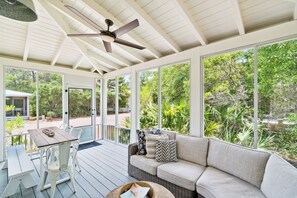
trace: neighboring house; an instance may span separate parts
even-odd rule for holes
[[[29,99],[32,94],[23,92],[14,91],[10,90],[6,90],[6,105],[12,105],[15,107],[14,110],[7,112],[6,111],[6,115],[7,119],[10,119],[16,116],[17,116],[18,112],[24,119],[29,119]]]

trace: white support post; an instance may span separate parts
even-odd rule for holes
[[[138,111],[140,103],[139,102],[138,95],[139,91],[138,86],[139,83],[138,78],[139,80],[138,75],[134,68],[132,68],[131,75],[131,113],[131,117],[130,136],[130,143],[133,143],[137,141],[136,136],[136,130],[139,129],[139,115]]]
[[[161,91],[162,87],[162,83],[161,70],[162,70],[161,67],[158,67],[158,128],[161,129],[162,129],[162,95]]]
[[[4,66],[1,62],[0,64],[0,162],[4,160],[5,158],[5,115],[6,117],[5,112],[5,83],[4,81],[5,77]]]
[[[67,103],[65,93],[66,95],[65,90],[66,87],[65,82],[65,77],[66,76],[62,75],[62,118],[63,124],[68,124],[68,120],[67,120],[68,118],[66,114],[65,116],[65,112],[67,111],[67,105],[68,105]]]
[[[119,102],[118,100],[119,98],[118,96],[119,92],[118,77],[116,77],[115,80],[115,131],[116,135],[115,142],[118,143],[119,143],[119,134],[118,123],[119,125],[118,119]]]
[[[39,72],[36,71],[36,109],[37,125],[37,129],[39,129]]]
[[[256,148],[257,148],[258,140],[258,61],[257,56],[258,48],[256,47],[254,47],[254,117],[253,126],[254,138],[254,142],[253,147]]]
[[[104,140],[107,136],[106,126],[107,116],[107,83],[108,79],[103,79],[102,82],[102,94],[101,92],[102,96],[102,118],[103,134],[103,138]]]
[[[203,135],[204,130],[203,111],[203,69],[201,63],[201,58],[199,50],[193,50],[190,65],[190,135],[195,136],[202,137]]]
[[[99,135],[101,131],[101,137],[103,140],[103,129],[104,131],[103,122],[103,115],[102,117],[103,113],[103,79],[100,79],[100,111],[101,125],[99,125]]]
[[[97,79],[94,78],[93,88],[92,99],[93,97],[92,104],[92,108],[91,112],[92,120],[92,124],[93,128],[92,126],[93,136],[93,140],[96,140],[96,119],[97,115],[96,102],[96,93]]]
[[[30,115],[30,108],[29,97],[26,97],[26,106],[27,104],[26,112],[27,110],[26,117],[27,115],[29,119]]]

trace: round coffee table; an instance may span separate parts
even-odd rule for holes
[[[162,186],[158,184],[153,182],[144,181],[141,181],[137,182],[131,182],[123,185],[115,189],[109,193],[106,197],[107,198],[118,198],[120,197],[120,193],[123,187],[128,185],[130,184],[137,183],[142,186],[141,183],[151,186],[151,188],[153,191],[153,198],[160,198],[158,197],[167,198],[174,198],[174,196],[169,190]]]

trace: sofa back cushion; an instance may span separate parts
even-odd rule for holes
[[[206,138],[190,137],[192,136],[177,135],[176,139],[177,145],[177,155],[178,159],[182,159],[188,161],[201,165],[206,166],[206,161],[208,146],[208,139]]]
[[[269,159],[267,163],[263,180],[261,187],[261,190],[266,197],[269,198],[292,197],[297,197],[297,169],[280,157],[276,155],[272,154]]]
[[[266,164],[270,155],[269,153],[252,149],[229,143],[215,139],[209,137],[209,148],[207,161],[208,165],[216,168],[226,172],[235,176],[259,188],[260,188],[264,173]]]
[[[176,137],[178,133],[174,131],[170,131],[160,130],[160,133],[163,134],[167,134],[169,138],[169,140],[176,140]]]

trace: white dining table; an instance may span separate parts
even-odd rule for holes
[[[30,155],[32,160],[32,154],[33,142],[39,150],[40,152],[40,175],[43,174],[43,162],[44,154],[47,148],[51,146],[58,145],[63,142],[76,141],[78,140],[78,138],[73,136],[70,134],[62,130],[57,127],[45,127],[47,128],[31,129],[27,131],[30,135]],[[42,132],[45,129],[49,129],[49,130],[54,132],[55,133],[53,137],[48,136]],[[67,177],[57,181],[57,184],[67,181],[71,178]],[[45,185],[43,189],[45,189],[50,188],[50,184],[46,185]]]

